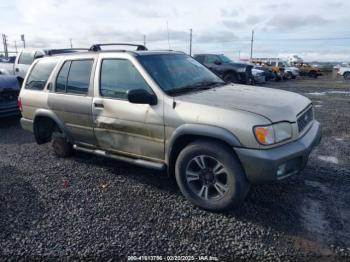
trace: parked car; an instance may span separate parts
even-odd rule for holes
[[[253,78],[254,84],[262,84],[266,82],[266,75],[264,71],[262,70],[258,70],[260,69],[253,68],[252,71]]]
[[[31,65],[20,93],[19,103],[22,113],[21,126],[32,132],[38,144],[43,144],[51,141],[55,154],[60,157],[67,157],[72,153],[72,149],[120,160],[146,167],[167,171],[169,175],[174,175],[181,191],[188,200],[202,208],[216,211],[229,209],[242,203],[248,192],[250,185],[280,180],[300,172],[305,166],[312,148],[318,144],[321,138],[320,123],[315,120],[311,100],[295,93],[275,89],[226,83],[215,74],[191,57],[181,52],[167,51],[102,51],[103,45],[95,45],[90,52],[63,55],[38,59]]]
[[[301,63],[296,65],[299,69],[300,75],[302,76],[306,76],[314,78],[317,78],[318,76],[322,76],[321,70],[318,68],[312,66],[307,63]]]
[[[273,67],[277,67],[285,69],[284,70],[283,78],[288,80],[297,78],[299,75],[299,70],[297,67],[291,66],[285,61],[278,60],[276,61],[270,61],[270,63]]]
[[[253,81],[252,70],[253,66],[247,64],[234,62],[226,56],[218,54],[197,54],[193,56],[197,61],[209,68],[209,69],[220,77],[225,81],[235,83],[249,84]]]
[[[17,102],[19,93],[20,91],[20,87],[18,81],[14,77],[8,76],[3,76],[1,77],[0,78],[0,118],[16,116],[20,116],[20,113]]]
[[[0,62],[0,75],[15,75],[21,84],[30,66],[35,59],[40,58],[46,55],[53,55],[58,54],[75,52],[82,51],[86,51],[87,49],[76,48],[74,49],[29,49],[29,48],[21,51],[15,59],[14,63],[8,62]]]
[[[350,66],[348,67],[341,67],[337,70],[337,74],[344,77],[345,80],[350,80]]]
[[[277,76],[276,75],[271,69],[266,67],[260,66],[254,66],[255,69],[261,70],[265,72],[265,77],[266,81],[273,80],[275,80]]]

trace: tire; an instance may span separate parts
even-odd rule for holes
[[[73,149],[72,151],[72,146],[69,142],[68,143],[66,138],[61,132],[57,131],[54,131],[52,135],[52,145],[54,152],[57,157],[63,158],[71,156]]]
[[[177,159],[175,167],[175,174],[177,183],[183,195],[193,204],[201,208],[212,211],[222,211],[230,209],[241,204],[244,200],[249,190],[250,185],[246,178],[244,171],[240,163],[230,148],[223,144],[213,142],[205,140],[198,140],[185,147],[180,153]]]
[[[225,74],[223,78],[223,80],[227,83],[238,83],[238,78],[236,74],[232,72]]]
[[[344,75],[344,79],[348,81],[350,81],[350,72],[345,72]]]
[[[318,75],[315,71],[311,71],[310,73],[309,71],[309,77],[317,79]]]
[[[286,75],[286,80],[290,80],[294,77],[293,76],[291,72],[287,72]]]

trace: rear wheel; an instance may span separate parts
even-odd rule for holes
[[[236,74],[232,72],[229,72],[231,73],[227,73],[224,77],[223,80],[228,83],[238,83],[238,78]]]
[[[175,170],[177,182],[181,191],[186,198],[195,205],[207,210],[216,211],[221,211],[229,209],[242,203],[248,192],[249,188],[249,184],[240,163],[232,151],[226,145],[204,140],[199,140],[191,144],[181,151],[176,162]]]
[[[344,79],[348,81],[350,80],[350,72],[346,72],[345,74],[344,72]]]
[[[56,156],[64,158],[65,157],[69,157],[72,153],[72,146],[67,140],[67,139],[64,134],[60,131],[56,129],[52,134],[52,145],[54,152],[56,155]]]
[[[309,72],[309,77],[314,78],[316,79],[318,76],[317,72],[313,71]]]

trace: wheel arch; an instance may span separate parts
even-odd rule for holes
[[[237,137],[231,132],[226,129],[219,127],[207,125],[189,124],[184,124],[176,129],[169,140],[166,144],[165,153],[165,159],[169,175],[174,175],[174,169],[176,160],[178,156],[182,149],[192,142],[199,139],[204,139],[211,140],[217,142],[222,143],[232,148],[241,146],[241,144]]]
[[[41,109],[40,109],[36,111],[33,122],[33,130],[36,141],[39,144],[43,144],[48,142],[51,141],[51,137],[53,129],[56,126],[60,129],[63,134],[67,137],[68,141],[72,142],[73,140],[67,129],[64,124],[55,113],[49,110]]]

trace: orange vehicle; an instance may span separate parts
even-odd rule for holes
[[[317,78],[317,77],[322,75],[321,70],[318,68],[314,67],[309,64],[305,63],[299,63],[301,64],[296,64],[300,71],[300,75],[303,76],[308,76],[313,78]]]

